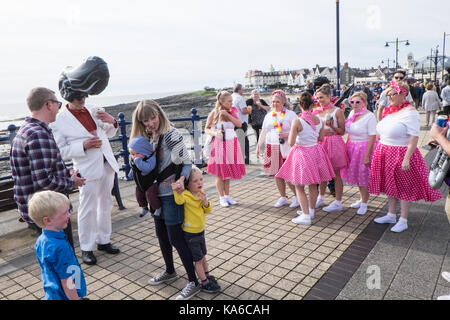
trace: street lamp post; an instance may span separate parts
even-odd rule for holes
[[[340,96],[340,41],[339,22],[339,0],[336,0],[336,29],[337,35],[336,33],[337,41],[337,81],[336,88],[337,96]]]
[[[396,45],[396,54],[395,65],[396,65],[395,69],[398,69],[399,65],[398,64],[398,44],[404,42],[406,42],[405,45],[408,46],[410,45],[409,40],[398,40],[398,38],[397,37],[395,41],[388,41],[386,42],[385,47],[389,47],[389,43],[395,43]]]
[[[446,37],[449,36],[450,36],[450,34],[446,34],[446,32],[444,32],[443,41],[443,51],[442,68],[442,82],[444,81],[444,77],[445,63],[445,57],[446,59],[445,52],[445,47]]]
[[[387,62],[387,67],[389,70],[389,64],[390,60],[388,57]],[[384,64],[384,60],[382,60],[381,63]]]

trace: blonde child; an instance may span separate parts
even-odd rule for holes
[[[232,107],[232,95],[226,91],[221,91],[217,96],[217,100],[215,108],[208,116],[205,128],[205,132],[213,137],[211,144],[211,148],[207,171],[216,176],[216,186],[220,197],[219,202],[222,207],[227,207],[238,203],[230,197],[230,179],[241,179],[245,174],[245,165],[241,150],[241,148],[234,129],[242,127],[242,123],[238,117],[236,108]]]
[[[206,258],[206,249],[205,234],[204,230],[205,226],[205,215],[212,211],[212,206],[203,190],[203,178],[201,170],[193,165],[188,182],[188,190],[184,190],[184,177],[181,177],[181,181],[176,182],[172,184],[175,201],[178,205],[184,205],[184,219],[183,226],[184,236],[193,258],[196,273],[201,281],[202,291],[212,293],[220,291],[220,287],[214,277],[209,275],[208,264]]]
[[[86,294],[86,285],[83,273],[72,248],[68,241],[63,229],[67,227],[68,222],[70,218],[70,201],[65,195],[49,190],[35,193],[28,202],[29,214],[33,221],[42,229],[42,233],[37,240],[34,248],[42,273],[41,273],[46,300],[88,300],[88,298],[83,298]]]

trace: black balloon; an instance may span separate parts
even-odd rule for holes
[[[73,101],[74,97],[81,95],[79,94],[95,95],[99,94],[107,87],[110,75],[107,63],[101,58],[96,56],[92,56],[85,59],[87,60],[77,67],[66,67],[61,74],[59,81],[59,89],[62,97],[69,102]]]

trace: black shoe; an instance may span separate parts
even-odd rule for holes
[[[85,264],[91,265],[95,265],[97,262],[96,258],[93,253],[92,251],[82,251],[82,259]]]
[[[103,251],[105,251],[110,254],[118,254],[120,251],[120,249],[114,246],[110,243],[106,244],[98,244],[98,250]]]
[[[221,289],[217,282],[215,282],[209,281],[208,283],[204,285],[202,283],[201,288],[201,290],[204,292],[211,293],[215,293],[220,291]]]
[[[142,208],[140,213],[139,216],[139,217],[143,217],[149,212],[148,208]]]

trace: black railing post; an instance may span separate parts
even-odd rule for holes
[[[17,125],[11,124],[8,127],[8,131],[10,132],[9,135],[9,142],[11,146],[12,144],[12,142],[16,134],[17,127],[15,126]]]
[[[127,123],[126,125],[125,117],[124,113],[120,112],[118,115],[119,119],[118,124],[120,126],[121,134],[120,138],[122,143],[122,149],[120,153],[123,158],[124,163],[123,168],[125,172],[125,180],[129,180],[128,175],[130,171],[131,168],[129,160],[128,141],[128,139],[126,129]]]
[[[197,114],[197,109],[193,108],[191,110],[192,116],[191,118],[193,131],[192,131],[191,135],[193,136],[193,141],[194,147],[193,145],[194,155],[194,163],[199,169],[202,165],[202,144],[201,146],[202,140],[202,125],[200,117]]]

